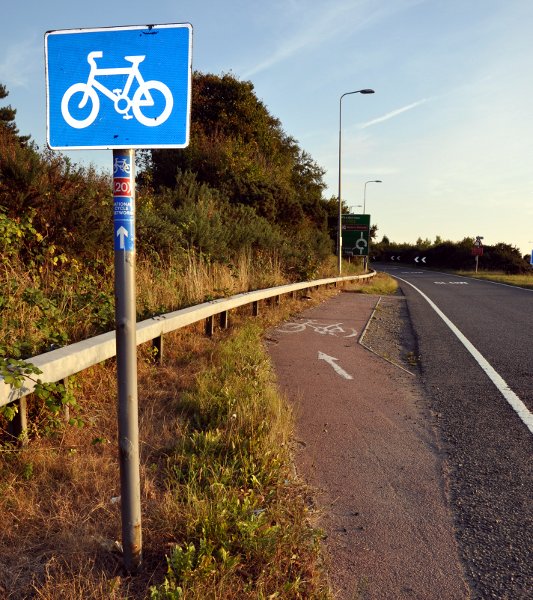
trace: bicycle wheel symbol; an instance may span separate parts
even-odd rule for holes
[[[63,96],[61,103],[61,110],[64,120],[72,127],[78,129],[82,129],[87,127],[93,123],[99,113],[100,105],[100,101],[98,95],[94,89],[85,83],[77,83],[69,87]],[[74,99],[72,106],[70,101]],[[74,114],[76,116],[72,116],[71,109]],[[81,98],[78,97],[81,93]]]
[[[138,122],[148,127],[158,126],[165,122],[171,114],[173,106],[173,97],[168,87],[162,82],[156,80],[152,80],[146,82],[135,91],[132,102],[132,107],[133,113]],[[155,108],[155,113],[144,114],[143,109],[161,104],[153,100],[154,96],[156,99],[158,95],[153,92],[159,92],[163,96],[165,104],[162,111],[158,114],[159,109]]]

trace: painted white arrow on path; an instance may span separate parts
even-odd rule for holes
[[[336,362],[338,359],[328,355],[320,351],[318,353],[318,359],[323,360],[329,364],[335,371],[339,375],[344,378],[352,381],[353,377],[341,368]]]

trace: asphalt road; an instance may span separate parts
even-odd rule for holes
[[[407,301],[418,344],[423,385],[446,444],[450,484],[450,496],[460,550],[475,598],[524,599],[533,597],[533,433],[505,399],[506,385],[527,408],[522,415],[527,421],[533,408],[533,383],[531,357],[533,329],[533,292],[516,288],[427,270],[382,263],[372,267],[397,277]],[[490,365],[480,364],[430,304],[430,299]],[[491,368],[504,380],[503,389],[498,389],[487,373]]]

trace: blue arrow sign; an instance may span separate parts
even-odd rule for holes
[[[45,34],[48,145],[55,149],[157,148],[184,147],[188,144],[190,113],[192,26],[188,24],[162,25],[52,31]]]

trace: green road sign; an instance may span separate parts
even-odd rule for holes
[[[370,232],[370,215],[366,214],[342,214],[342,235],[343,245],[342,243],[343,254],[349,256],[368,256],[369,252]]]

